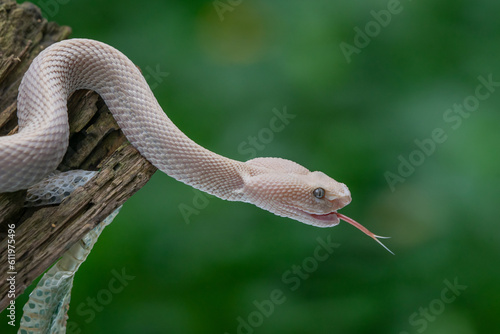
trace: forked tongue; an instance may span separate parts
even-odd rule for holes
[[[390,238],[376,235],[371,232],[366,228],[359,223],[348,217],[342,214],[338,213],[335,214],[341,219],[345,221],[354,226],[372,238],[388,251],[392,254],[394,255],[394,253],[385,246],[378,238]]]

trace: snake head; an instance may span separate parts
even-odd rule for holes
[[[287,217],[303,223],[320,227],[329,227],[337,225],[339,221],[336,211],[342,208],[351,202],[351,194],[346,185],[338,182],[321,172],[316,171],[312,172],[297,163],[288,160],[277,158],[255,158],[244,163],[250,167],[249,175],[245,177],[243,192],[248,202],[277,215]]]
[[[244,164],[249,168],[244,179],[243,195],[246,201],[275,214],[293,219],[303,223],[320,227],[329,227],[337,225],[341,219],[354,226],[372,238],[387,250],[393,254],[379,239],[384,237],[376,235],[371,232],[361,224],[336,211],[351,203],[351,194],[346,185],[338,182],[321,172],[316,171],[312,172],[297,163],[288,160],[277,158],[257,158],[248,161]]]

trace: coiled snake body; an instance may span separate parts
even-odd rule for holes
[[[69,127],[67,117],[67,98],[76,89],[88,89],[96,91],[102,97],[129,141],[146,158],[160,170],[180,181],[225,200],[248,202],[278,215],[288,217],[307,224],[323,227],[338,225],[340,217],[354,225],[376,240],[376,236],[357,223],[336,212],[351,202],[351,195],[347,187],[321,172],[313,172],[291,161],[277,158],[257,158],[242,163],[216,154],[198,145],[181,132],[164,113],[139,70],[126,56],[112,47],[100,42],[84,39],[73,39],[57,43],[44,50],[33,62],[25,75],[19,88],[18,105],[19,133],[13,135],[0,137],[0,193],[25,189],[38,182],[55,169],[60,162],[68,146]]]

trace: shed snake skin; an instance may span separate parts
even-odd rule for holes
[[[57,43],[49,47],[37,56],[23,78],[19,88],[18,105],[19,132],[13,135],[0,137],[0,193],[25,189],[40,181],[57,167],[66,151],[68,144],[69,130],[67,112],[67,99],[72,92],[79,89],[89,89],[97,92],[103,99],[129,141],[142,155],[160,170],[172,177],[195,188],[226,200],[247,202],[280,216],[288,217],[306,224],[322,227],[336,226],[342,219],[357,227],[382,245],[377,236],[353,220],[336,211],[351,203],[351,195],[347,186],[318,171],[311,171],[294,162],[278,158],[257,158],[244,162],[233,160],[214,153],[197,144],[180,131],[165,114],[139,70],[126,56],[112,47],[101,42],[85,39],[72,39]]]

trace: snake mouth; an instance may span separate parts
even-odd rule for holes
[[[318,222],[320,226],[328,227],[337,225],[340,221],[336,211],[332,211],[332,212],[324,214],[313,214],[305,212],[308,215]]]
[[[337,214],[337,211],[333,211],[326,213],[322,214],[318,214],[312,213],[296,208],[295,207],[296,212],[305,217],[307,223],[314,226],[321,227],[332,227],[337,225],[341,222]]]

